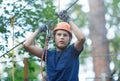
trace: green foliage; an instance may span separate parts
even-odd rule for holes
[[[78,4],[76,4],[69,10],[69,14],[75,14],[76,16],[76,18],[70,18],[80,27],[82,27],[88,24],[87,20],[88,18],[87,13],[82,10],[82,5]],[[70,17],[71,17],[71,16],[70,15]]]
[[[37,28],[43,24],[47,23],[50,20],[54,19],[55,7],[53,4],[53,2],[49,0],[42,1],[30,0],[25,0],[24,4],[17,4],[21,2],[21,0],[16,1],[18,2],[9,3],[7,2],[3,9],[4,9],[2,13],[1,15],[0,13],[0,35],[2,39],[1,41],[0,39],[0,48],[1,52],[5,53],[6,50],[6,52],[10,49],[8,44],[9,42],[13,43],[12,42],[9,38],[12,38],[13,32],[13,28],[14,26],[14,31],[15,45],[20,40],[22,41],[23,39],[21,38],[27,38],[26,32],[32,32],[36,30]],[[36,60],[38,61],[40,59],[38,59],[34,60],[32,55],[30,55],[30,58],[27,58],[32,60],[29,60],[29,79],[31,80],[35,80],[40,72],[40,66],[35,63]],[[16,61],[15,66],[15,81],[23,81],[24,77],[24,74],[23,67],[21,67]],[[3,80],[7,81],[12,81],[12,76],[11,69],[13,68],[8,68],[6,67],[4,71],[8,73],[8,77]],[[26,53],[25,48],[24,50],[22,46],[21,48],[20,46],[16,49],[18,49],[15,53],[15,58],[17,57],[16,53],[17,54],[21,55]],[[43,44],[42,47],[44,46],[45,38],[46,33],[44,33],[40,36],[43,38],[41,41],[39,37],[36,38],[36,41],[42,42],[40,43]],[[13,16],[14,20],[13,27],[10,22],[10,18],[12,18]],[[12,59],[11,54],[13,53],[9,52],[7,55],[8,58],[9,56],[9,59]],[[9,11],[8,7],[12,7],[11,8]],[[2,1],[0,1],[2,7]],[[43,70],[45,70],[44,67]],[[2,8],[1,6],[0,8]],[[1,53],[0,55],[2,55]]]
[[[118,15],[120,11],[120,6],[119,8],[120,1],[118,0],[113,0],[109,1],[105,1],[106,9],[106,13],[107,17],[109,17],[107,20],[106,18],[107,22],[108,25],[107,26],[108,30],[111,28],[115,30],[114,33],[115,37],[114,38],[109,40],[110,54],[114,54],[112,55],[111,56],[111,60],[114,64],[115,67],[113,71],[112,72],[113,77],[115,75],[119,76],[118,77],[117,81],[119,81],[120,79],[120,68],[119,70],[120,65],[119,61],[120,59],[119,55],[120,53],[120,49],[119,51],[120,47],[120,41],[119,43],[120,39],[120,34],[119,36],[120,32],[119,33],[120,29],[120,25],[119,20],[120,20],[120,16]]]
[[[3,51],[4,50],[4,46],[2,45],[0,45],[0,50]]]
[[[78,4],[75,4],[69,11],[70,16],[71,20],[73,20],[76,24],[77,26],[81,28],[87,26],[85,27],[89,27],[88,24],[88,15],[87,14],[89,13],[84,12],[82,9],[82,5]],[[84,64],[84,62],[85,58],[89,57],[91,52],[91,50],[88,44],[85,42],[84,47],[84,49],[79,58],[80,58],[80,63],[83,64]],[[70,14],[74,14],[73,18],[72,19],[72,15]],[[86,39],[86,40],[89,39],[89,35]],[[74,2],[72,2],[68,5],[70,5]],[[74,17],[75,15],[75,19]]]
[[[120,46],[119,40],[120,42],[120,37],[118,36],[115,37],[117,38],[110,40],[110,45],[111,53],[115,54],[115,53],[119,54],[120,52],[120,50],[117,49],[120,49],[119,45]]]
[[[14,24],[13,22],[14,26],[13,24],[14,30],[15,28],[14,35],[15,39],[18,39],[20,37],[26,37],[26,32],[31,31],[35,31],[39,26],[48,22],[48,21],[53,19],[54,18],[54,14],[55,8],[53,5],[53,4],[50,0],[44,1],[42,1],[38,3],[37,2],[36,0],[30,0],[32,1],[27,0],[29,1],[25,0],[28,2],[25,2],[26,4],[27,5],[17,4],[17,2],[5,4],[7,5],[4,8],[4,12],[2,12],[6,15],[1,14],[0,16],[0,20],[3,22],[0,22],[0,27],[1,37],[7,41],[9,37],[10,39],[11,35],[12,34],[14,34],[10,31],[9,32],[9,28],[11,30],[12,29],[10,21],[10,18],[13,17],[14,19]],[[7,7],[13,7],[12,10],[8,10]],[[4,46],[5,49],[5,45],[1,46],[1,50]],[[42,36],[45,37],[45,34]],[[7,50],[2,50],[5,51]],[[28,7],[29,5],[29,9]],[[7,42],[6,43],[7,45]]]
[[[120,39],[120,34],[119,36],[120,32],[119,33],[120,29],[120,25],[119,20],[120,20],[120,16],[118,16],[118,15],[120,11],[119,7],[120,1],[118,0],[114,0],[111,2],[109,2],[106,4],[107,12],[106,12],[109,17],[110,15],[110,19],[106,21],[108,22],[106,23],[110,23],[109,24],[107,28],[111,28],[115,29],[114,33],[115,31],[115,37],[114,38],[110,40],[110,50],[111,48],[110,52],[114,54],[119,54],[120,53],[119,48],[120,50],[120,41],[119,43]],[[112,13],[111,11],[112,8]]]
[[[2,21],[4,22],[0,22],[0,32],[2,33],[6,33],[7,31],[5,27],[6,27],[5,21],[6,22],[7,22],[6,19],[6,17],[3,17],[3,15],[0,16],[0,21]]]
[[[34,62],[33,61],[29,61],[29,79],[32,80],[37,79],[37,77],[40,72],[40,66],[38,65]]]
[[[50,20],[54,19],[55,17],[54,12],[55,14],[55,6],[54,6],[52,1],[50,0],[24,0],[25,1],[25,4],[27,5],[21,4],[16,4],[18,3],[22,1],[24,1],[22,0],[18,0],[17,2],[11,3],[7,3],[5,7],[5,4],[3,10],[2,14],[0,14],[0,38],[1,36],[2,40],[0,40],[0,51],[3,53],[9,49],[10,49],[8,43],[12,41],[11,40],[9,41],[8,39],[13,37],[11,37],[13,33],[11,32],[12,28],[10,22],[10,18],[13,17],[14,17],[14,25],[15,33],[14,31],[15,37],[15,41],[18,41],[19,38],[22,41],[21,37],[22,38],[27,38],[27,32],[32,32],[36,30],[39,26],[46,23]],[[118,54],[120,53],[119,48],[120,50],[120,32],[119,34],[120,28],[120,22],[119,24],[120,18],[119,14],[120,10],[119,7],[120,1],[118,0],[105,0],[106,11],[106,15],[107,15],[111,18],[107,19],[106,20],[107,26],[109,26],[105,28],[112,28],[112,27],[116,29],[115,32],[115,38],[110,40],[109,39],[110,45],[110,53],[115,54],[117,53]],[[85,27],[85,26],[89,27],[88,24],[87,19],[88,21],[88,17],[86,12],[82,11],[82,6],[78,4],[76,4],[70,9],[68,13],[71,14],[75,14],[77,18],[70,18],[80,27]],[[36,77],[39,73],[39,66],[33,61],[37,61],[35,60],[33,60],[33,56],[31,55],[30,54],[29,67],[29,78],[32,80],[36,78]],[[16,63],[15,64],[15,81],[19,81],[23,80],[23,74],[24,76],[23,68]],[[81,63],[84,63],[84,58],[85,58],[90,55],[91,46],[87,45],[87,42],[84,47],[84,52],[83,50],[81,57],[80,55],[81,61]],[[118,58],[114,56],[110,58],[113,61],[115,65],[115,72],[112,73],[116,74],[120,75],[119,67],[119,59],[116,59]],[[36,39],[37,43],[38,41],[44,48],[45,38],[46,33],[43,33],[39,38],[39,35]],[[5,81],[11,81],[12,79],[11,72],[11,68],[5,68],[5,72],[9,73],[7,78],[5,78]],[[23,47],[20,47],[16,49],[18,49],[18,53],[19,55],[27,53]],[[0,0],[0,9],[3,7],[2,2],[5,0]],[[8,53],[8,56],[10,60],[11,58],[11,53]],[[8,7],[12,8],[9,11]],[[88,38],[86,39],[89,39],[89,35]],[[56,20],[55,23],[57,23]],[[43,70],[45,70],[44,67]],[[70,4],[67,6],[68,7]],[[113,2],[110,2],[111,1]],[[16,55],[15,56],[16,58]],[[120,80],[120,77],[119,78]]]
[[[29,60],[28,63],[29,63],[28,66],[29,66],[28,71],[28,76],[30,81],[32,81],[36,79],[37,79],[37,77],[40,72],[40,66],[35,63],[35,61],[33,61]],[[16,62],[15,64],[17,67],[16,66],[14,70],[15,72],[14,76],[15,74],[15,81],[23,81],[24,79],[24,67],[22,67],[18,64]],[[7,77],[3,80],[8,81],[12,81],[12,68],[6,68],[5,71],[6,72],[8,73],[8,77]]]
[[[120,12],[120,8],[119,3],[120,5],[120,0],[105,0],[104,3],[105,1],[106,13],[106,17],[105,15],[106,21],[106,26],[107,30],[112,29],[116,30],[114,32],[115,36],[114,38],[109,40],[108,38],[109,43],[110,53],[110,54],[114,54],[112,55],[110,55],[112,63],[113,62],[115,66],[113,73],[113,75],[118,75],[118,80],[116,81],[119,81],[120,79],[120,68],[119,70],[120,65],[119,60],[120,58],[118,54],[120,54],[120,41],[119,43],[120,39],[120,22],[119,24],[120,19],[119,12]],[[80,5],[75,4],[77,5],[73,6],[70,12],[70,14],[74,13],[77,14],[77,18],[75,18],[73,19],[78,26],[81,27],[85,27],[85,26],[89,27],[89,25],[87,21],[88,21],[88,17],[87,14],[89,13],[85,13],[81,8],[83,7]],[[89,56],[91,52],[91,46],[87,45],[87,42],[84,47],[84,51],[82,53],[80,57],[81,63],[84,63],[84,59],[88,57],[89,57]],[[89,39],[89,35],[86,39],[86,40]]]
[[[1,4],[3,0],[0,0],[0,4]]]

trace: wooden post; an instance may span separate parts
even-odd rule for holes
[[[24,81],[28,81],[28,58],[24,58]]]

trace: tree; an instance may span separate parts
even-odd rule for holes
[[[109,43],[109,47],[108,45],[109,49],[110,65],[109,65],[110,67],[112,63],[114,67],[114,68],[111,69],[111,75],[107,77],[113,78],[111,79],[117,80],[119,81],[120,79],[120,71],[119,66],[120,68],[120,61],[119,63],[120,57],[119,58],[120,52],[120,41],[119,43],[120,39],[120,34],[119,36],[120,32],[119,33],[120,29],[120,25],[119,21],[120,17],[119,14],[120,10],[119,7],[120,1],[118,0],[104,0],[105,4],[104,2],[105,6],[104,4],[105,21],[106,21],[104,28],[105,27],[107,32],[104,35],[108,37],[106,38],[108,42],[106,43]],[[73,18],[72,18],[79,27],[84,27],[83,29],[88,27],[89,26],[88,22],[89,22],[87,18],[88,18],[88,14],[90,16],[88,12],[87,13],[82,10],[83,8],[83,6],[79,4],[75,4],[70,10],[72,11],[70,11],[71,13],[69,14],[74,14]],[[91,57],[91,50],[92,52],[91,47],[92,45],[87,44],[87,41],[85,44],[85,47],[83,53],[80,57],[80,60],[82,60],[83,65],[84,63],[85,58],[89,57],[90,55]],[[89,34],[86,38],[86,41],[88,40],[88,39],[92,41],[90,37],[89,38]],[[101,55],[101,58],[105,56],[103,55]],[[97,56],[93,57],[95,58],[99,57]],[[93,17],[94,19],[94,16],[90,17],[92,18]],[[108,32],[110,31],[112,30],[112,32]],[[69,16],[72,17],[72,16],[73,15]],[[93,31],[92,29],[91,33]],[[94,5],[96,5],[95,3]],[[77,17],[76,15],[77,13]]]
[[[3,40],[0,40],[0,49],[1,51],[0,56],[4,54],[4,53],[10,49],[12,48],[7,44],[11,42],[12,41],[8,38],[11,38],[11,36],[13,33],[11,32],[12,28],[10,23],[10,19],[12,18],[14,19],[14,23],[13,23],[15,31],[14,30],[15,45],[17,44],[26,38],[27,38],[26,34],[28,33],[26,32],[31,32],[33,31],[43,24],[47,23],[48,21],[53,19],[54,17],[55,10],[55,6],[53,5],[52,1],[48,0],[42,1],[30,0],[26,0],[22,2],[21,0],[18,0],[9,2],[0,1],[1,4],[0,5],[1,10],[3,10],[3,11],[0,15],[0,38]],[[24,47],[19,46],[16,52],[14,52],[14,58],[16,58],[16,62],[14,63],[15,75],[15,80],[17,81],[21,81],[21,77],[23,77],[23,67],[19,66],[17,58],[17,56],[25,55],[26,53],[26,51],[22,48]],[[39,67],[38,66],[35,62],[41,60],[39,59],[34,59],[32,55],[30,55],[29,59],[32,59],[28,61],[33,61],[31,62],[29,62],[29,70],[31,74],[29,75],[29,79],[32,80],[36,78],[37,80],[38,73],[40,73],[41,72],[37,71]],[[8,61],[11,65],[12,64],[11,59],[12,59],[11,55],[13,55],[13,52],[8,52],[7,54],[1,57],[1,58],[5,58],[0,60],[5,61],[4,63],[5,67],[4,71],[7,72],[8,76],[6,78],[2,78],[0,77],[1,80],[8,80],[12,81],[11,72],[11,67],[8,68],[6,61],[6,60],[10,60]],[[43,33],[44,34],[40,37],[43,39],[39,40],[40,39],[36,38],[36,41],[41,42],[44,44],[45,40],[45,34]],[[52,23],[55,24],[55,23],[56,22]],[[43,46],[45,45],[40,45]],[[17,72],[20,71],[19,73]],[[34,61],[34,63],[32,62]],[[11,9],[8,9],[9,8]],[[21,60],[22,62],[22,59]]]
[[[119,22],[120,18],[119,14],[120,10],[119,6],[120,2],[119,0],[115,0],[111,1],[113,0],[108,1],[106,0],[105,3],[106,9],[107,9],[106,13],[106,17],[107,23],[106,21],[107,27],[107,29],[112,30],[113,30],[113,32],[108,34],[109,37],[110,35],[111,34],[112,34],[111,38],[109,38],[109,42],[110,54],[112,54],[111,57],[111,63],[115,64],[114,65],[114,68],[112,70],[112,77],[115,79],[115,77],[119,77],[115,80],[119,81],[120,81],[120,71],[119,66],[120,68],[120,61],[119,63],[120,59],[120,56],[119,58],[120,52],[119,48],[120,50],[120,41],[119,43],[120,39],[120,34],[119,36],[120,32],[119,33],[120,29],[120,23]]]
[[[89,0],[90,12],[89,16],[90,30],[90,34],[92,42],[92,51],[93,57],[94,67],[95,77],[95,81],[101,81],[102,79],[102,75],[104,79],[105,78],[106,81],[110,81],[112,80],[108,77],[112,75],[111,74],[109,66],[110,61],[109,54],[109,46],[108,41],[106,37],[107,31],[105,27],[106,22],[105,17],[105,11],[104,0]]]

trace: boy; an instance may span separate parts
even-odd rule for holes
[[[67,20],[63,20],[65,19],[63,16],[59,18],[62,20],[67,22],[62,22],[58,23],[58,25],[54,28],[53,32],[55,44],[56,48],[52,50],[47,50],[47,61],[46,65],[47,63],[46,69],[47,67],[47,74],[48,78],[47,81],[78,81],[79,64],[79,56],[81,52],[83,49],[83,45],[85,41],[85,37],[83,33],[80,30],[72,21],[68,21],[68,19],[66,18]],[[40,57],[41,58],[42,58],[43,50],[43,49],[37,46],[33,45],[33,43],[37,35],[44,31],[46,31],[46,29],[45,27],[41,27],[38,29],[25,41],[24,46],[25,49],[36,56]],[[70,45],[69,46],[71,39],[72,41],[72,32],[74,33],[77,39],[77,41]],[[63,15],[66,17],[68,16]]]

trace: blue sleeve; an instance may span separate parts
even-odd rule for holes
[[[74,46],[74,44],[71,45],[72,54],[78,57],[81,53],[83,50],[83,46],[82,48],[79,52]]]

